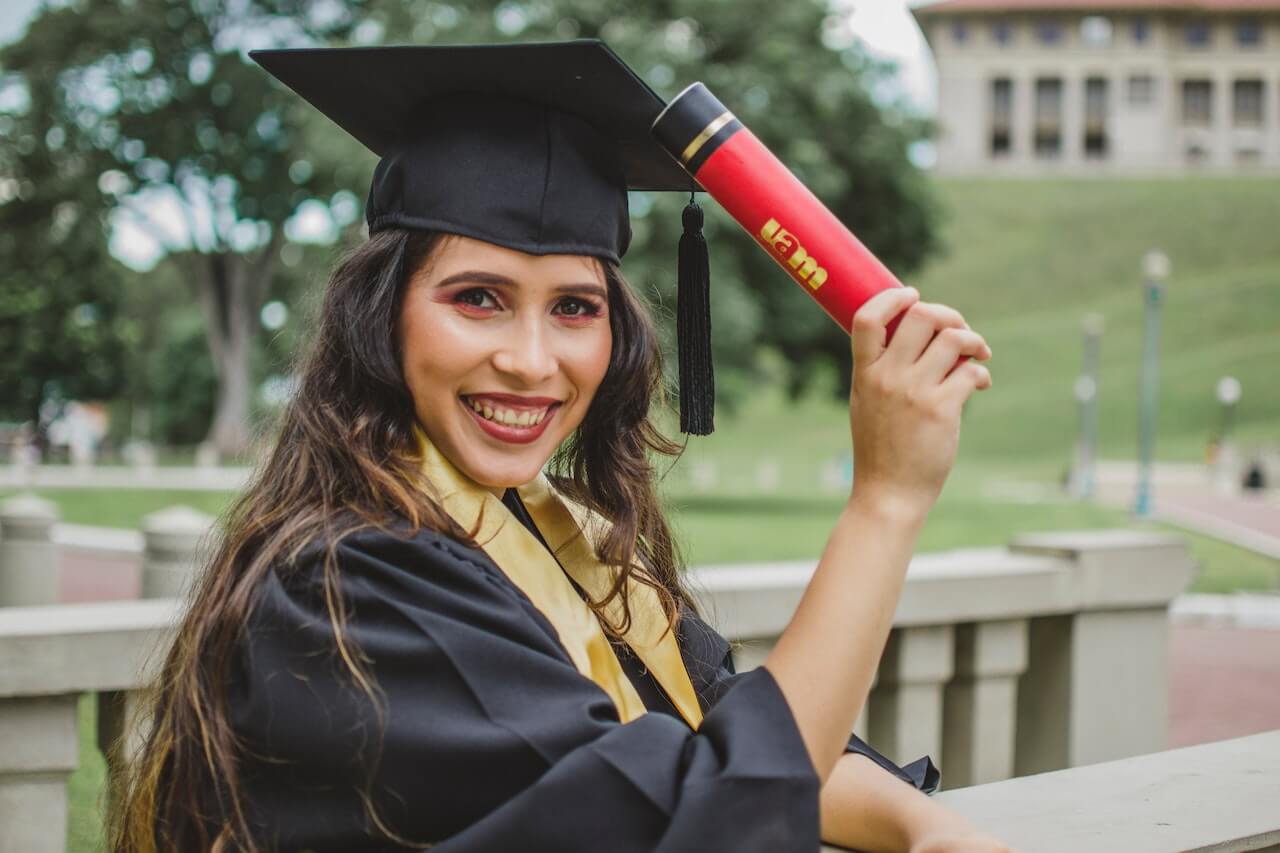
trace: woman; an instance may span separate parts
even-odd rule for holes
[[[165,663],[150,733],[117,817],[116,850],[658,850],[809,851],[825,840],[866,850],[1003,850],[904,781],[927,785],[848,736],[881,652],[915,537],[954,459],[961,403],[990,376],[976,363],[948,372],[960,354],[989,359],[990,351],[957,313],[904,289],[873,298],[855,317],[852,425],[858,473],[854,489],[795,617],[762,669],[734,675],[724,640],[700,620],[680,577],[678,556],[654,489],[652,456],[677,452],[648,419],[662,377],[653,325],[617,269],[630,235],[625,194],[635,165],[618,161],[619,137],[560,107],[501,94],[421,93],[396,99],[433,117],[426,127],[368,102],[379,81],[435,79],[424,67],[443,62],[453,79],[477,80],[515,56],[529,72],[601,79],[576,43],[567,54],[538,47],[541,67],[513,48],[400,50],[385,54],[303,51],[258,58],[382,155],[368,207],[371,237],[337,267],[275,447],[230,518]],[[907,315],[887,348],[884,327],[904,310]],[[397,132],[389,141],[367,126],[369,115]]]

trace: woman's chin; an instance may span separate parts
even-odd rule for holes
[[[519,487],[536,479],[546,461],[539,456],[539,459],[521,460],[512,460],[507,464],[494,464],[494,459],[485,459],[483,463],[469,468],[464,468],[464,473],[475,482],[489,489],[502,489]]]

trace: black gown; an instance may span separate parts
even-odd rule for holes
[[[692,613],[681,618],[677,641],[706,718],[696,733],[682,720],[655,680],[623,645],[616,646],[623,667],[650,713],[623,725],[608,694],[576,669],[549,622],[484,553],[431,530],[402,533],[363,531],[343,539],[336,553],[349,617],[345,628],[376,683],[376,703],[354,685],[337,655],[320,581],[322,549],[307,549],[288,572],[268,572],[242,636],[227,692],[231,722],[242,744],[241,789],[248,819],[266,849],[285,851],[399,851],[430,847],[443,853],[487,851],[553,851],[564,853],[651,851],[815,852],[819,846],[818,780],[785,699],[766,668],[735,675],[726,640]],[[906,782],[934,791],[939,775],[927,758],[901,769],[855,737],[849,744]],[[533,525],[512,491],[505,501],[528,527]],[[371,813],[400,840],[391,840],[376,828]]]

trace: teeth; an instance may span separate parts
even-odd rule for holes
[[[490,406],[471,399],[465,400],[471,408],[486,419],[509,426],[523,428],[529,428],[539,425],[547,416],[549,409],[544,409],[536,412],[527,410],[517,412],[513,410],[501,409],[495,409]]]

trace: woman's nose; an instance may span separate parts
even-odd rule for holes
[[[526,387],[537,387],[553,377],[559,368],[559,361],[553,350],[553,344],[548,338],[548,333],[539,319],[520,324],[493,354],[493,365],[498,371],[514,376]]]

